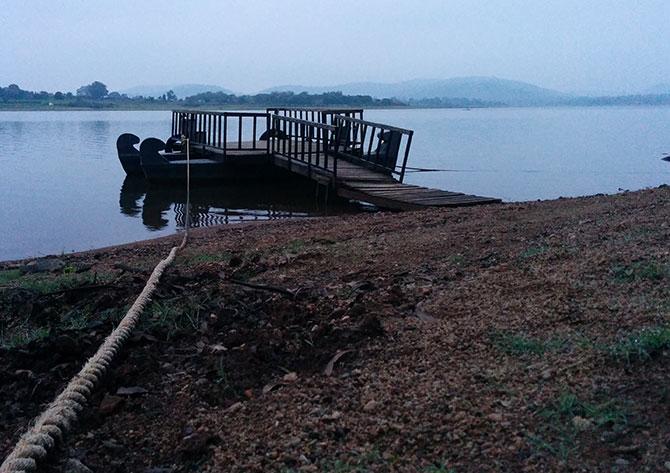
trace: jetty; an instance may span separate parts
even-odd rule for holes
[[[399,210],[416,209],[433,206],[450,207],[499,203],[500,199],[411,185],[404,182],[414,131],[365,120],[362,109],[324,108],[269,108],[264,112],[225,112],[194,110],[172,110],[171,136],[184,136],[189,138],[191,149],[214,160],[234,163],[236,168],[242,168],[245,163],[262,162],[316,182],[340,197],[369,203],[382,208]]]

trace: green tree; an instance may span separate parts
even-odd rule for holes
[[[102,99],[108,95],[108,91],[107,87],[103,82],[95,81],[90,84],[79,87],[76,92],[77,96],[85,97],[96,100]]]

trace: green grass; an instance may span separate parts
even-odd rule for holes
[[[438,463],[440,464],[431,465],[427,467],[426,467],[421,471],[424,473],[456,473],[456,470],[447,466],[446,463]]]
[[[290,241],[284,248],[284,251],[291,253],[298,253],[303,249],[304,249],[307,243],[304,240],[298,239]]]
[[[493,340],[494,344],[500,349],[506,353],[517,356],[531,355],[538,356],[545,354],[546,352],[559,350],[566,345],[566,341],[562,339],[550,339],[544,340],[542,339],[529,337],[523,334],[503,333],[494,333]]]
[[[76,274],[66,270],[59,274],[50,274],[28,275],[16,277],[8,283],[12,287],[26,289],[41,294],[46,294],[78,287],[83,286],[108,283],[113,280],[113,276],[110,274],[88,273]]]
[[[13,269],[7,270],[0,271],[0,285],[3,285],[15,280],[19,279],[22,275],[21,271],[18,269]]]
[[[655,358],[665,350],[670,349],[670,327],[666,326],[655,327],[647,328],[622,339],[609,347],[609,353],[617,359],[630,363],[636,361],[646,361]]]
[[[611,271],[614,281],[620,283],[628,283],[643,280],[660,281],[670,276],[670,268],[665,264],[660,264],[654,261],[641,261],[626,265],[617,265],[613,267]]]
[[[610,430],[620,431],[628,424],[628,417],[624,409],[615,401],[611,399],[603,402],[585,402],[573,393],[565,391],[559,397],[537,413],[544,420],[540,435],[530,436],[531,443],[537,448],[547,451],[556,456],[562,461],[566,462],[577,450],[579,437],[582,432],[574,425],[573,419],[578,416],[591,422],[592,429],[606,428]]]
[[[549,247],[542,245],[538,246],[532,246],[528,248],[523,252],[521,253],[520,257],[523,259],[528,259],[542,254],[548,251]]]
[[[173,301],[157,302],[153,302],[147,310],[148,317],[143,320],[142,324],[146,327],[165,331],[168,340],[177,334],[183,331],[195,331],[199,329],[202,321],[202,315],[204,307],[204,301],[199,302],[194,299],[187,299],[179,302]]]
[[[361,454],[354,454],[358,457],[350,461],[337,460],[333,462],[327,462],[322,465],[322,469],[321,471],[333,473],[366,473],[375,471],[374,467],[379,464],[384,464],[389,463],[384,460],[379,450],[375,449]]]
[[[0,333],[0,347],[7,349],[12,349],[19,348],[26,345],[35,340],[40,340],[49,336],[50,330],[45,327],[38,327],[40,328],[29,329],[23,328],[18,330],[14,330],[11,334]]]

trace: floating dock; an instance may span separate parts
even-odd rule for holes
[[[178,110],[172,112],[172,136],[189,136],[191,146],[199,152],[206,153],[220,160],[264,159],[272,165],[312,180],[331,189],[340,197],[370,203],[382,208],[404,210],[428,207],[452,207],[499,203],[500,199],[434,189],[403,183],[414,131],[364,120],[362,109],[329,109],[275,108],[262,112],[225,112]]]

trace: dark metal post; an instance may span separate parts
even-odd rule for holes
[[[399,179],[400,180],[398,181],[402,183],[404,178],[406,166],[408,159],[409,154],[413,135],[413,131],[409,131],[408,138],[405,150],[403,162]]]

